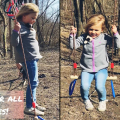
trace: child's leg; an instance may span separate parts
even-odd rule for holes
[[[27,66],[30,80],[31,87],[33,98],[33,100],[36,104],[36,88],[38,85],[38,73],[37,60],[30,60],[32,61],[27,61]],[[32,102],[30,89],[29,85],[28,85],[26,93],[26,107],[28,108],[32,107]],[[25,68],[25,64],[23,64],[24,70]]]
[[[87,100],[90,98],[88,98],[90,86],[91,86],[91,83],[94,77],[94,74],[86,72],[82,72],[81,75],[81,84],[80,88],[81,94],[83,100]]]
[[[31,93],[29,85],[27,86],[26,97],[26,106],[27,108],[31,108],[32,106],[32,102]],[[36,103],[36,87],[33,87],[31,88],[33,97],[33,101]]]
[[[95,79],[96,89],[98,93],[99,101],[102,101],[106,100],[106,90],[105,85],[108,74],[108,73],[107,69],[103,69],[99,71],[95,74]]]

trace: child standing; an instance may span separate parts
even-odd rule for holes
[[[95,80],[95,87],[97,91],[99,100],[99,104],[98,109],[100,111],[105,111],[106,109],[106,90],[105,85],[108,74],[107,68],[109,64],[108,56],[107,53],[106,44],[112,44],[112,38],[103,32],[105,29],[105,19],[103,15],[99,14],[100,15],[94,14],[89,19],[85,28],[85,34],[83,34],[76,39],[75,42],[75,48],[77,48],[81,46],[79,45],[83,45],[83,50],[80,62],[80,65],[82,69],[81,76],[81,84],[80,88],[82,99],[83,99],[85,104],[85,108],[88,110],[92,110],[94,108],[92,104],[89,99],[89,91],[91,84],[94,78]],[[115,41],[118,48],[120,48],[120,36],[117,31],[117,29],[115,25],[112,25],[112,31],[114,35]],[[72,27],[71,29],[70,40],[70,47],[73,48],[73,32],[75,35],[76,31],[76,28]]]
[[[23,5],[19,11],[19,12],[16,17],[17,21],[15,21],[14,29],[12,34],[11,43],[14,47],[16,63],[17,63],[18,68],[22,66],[18,63],[21,63],[23,68],[26,70],[25,67],[24,59],[22,49],[20,40],[19,35],[20,32],[21,36],[24,49],[25,56],[27,65],[28,72],[30,80],[31,88],[32,90],[33,100],[36,104],[36,115],[44,115],[44,112],[42,111],[47,110],[43,107],[39,106],[38,105],[36,102],[36,89],[38,85],[38,69],[37,64],[38,60],[42,57],[41,56],[39,52],[39,49],[38,42],[36,39],[36,31],[32,28],[33,22],[34,24],[36,20],[39,12],[39,10],[38,6],[32,3],[27,3]],[[24,113],[29,114],[34,114],[34,108],[32,108],[32,102],[30,88],[28,84],[26,94],[26,106],[24,112]]]

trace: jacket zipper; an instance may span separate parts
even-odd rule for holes
[[[95,71],[95,55],[94,42],[94,38],[92,41],[92,53],[93,51],[92,59],[93,71],[94,73]]]

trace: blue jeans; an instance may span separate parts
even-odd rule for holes
[[[83,100],[88,100],[89,98],[88,99],[89,94],[89,90],[91,85],[91,83],[93,80],[94,78],[95,80],[95,88],[98,94],[98,97],[99,101],[103,101],[106,100],[106,90],[105,85],[108,74],[108,73],[107,69],[103,69],[99,70],[100,71],[94,73],[82,72],[81,75],[81,84],[80,88],[81,94]]]
[[[36,104],[36,89],[38,85],[39,81],[38,80],[38,72],[37,61],[39,60],[29,60],[31,61],[26,61],[27,65],[28,72],[30,80],[31,87],[33,98],[33,100]],[[28,83],[26,94],[26,106],[27,108],[31,108],[32,106],[32,97],[31,96],[30,87]],[[23,67],[23,70],[24,68],[26,72],[25,64],[23,63],[22,63]]]

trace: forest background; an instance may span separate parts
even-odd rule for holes
[[[74,25],[77,29],[77,36],[78,36],[82,33],[84,33],[84,28],[86,24],[89,17],[93,14],[101,14],[105,17],[106,23],[106,33],[112,36],[113,35],[111,31],[111,26],[113,23],[113,19],[115,16],[115,24],[118,28],[118,32],[120,33],[120,28],[119,30],[120,22],[120,0],[60,0],[60,87],[60,112],[60,119],[63,120],[73,120],[71,119],[80,120],[119,120],[120,118],[119,112],[120,110],[120,57],[120,50],[114,47],[113,52],[113,61],[115,66],[114,67],[114,75],[116,75],[118,79],[114,81],[113,81],[115,93],[116,97],[114,99],[112,95],[111,84],[109,80],[108,79],[106,83],[107,99],[108,99],[107,106],[107,110],[104,112],[99,112],[97,109],[99,101],[98,100],[98,96],[96,91],[95,90],[95,81],[93,80],[90,90],[89,94],[89,98],[92,102],[94,106],[94,110],[92,111],[86,111],[83,100],[82,100],[80,92],[81,76],[80,60],[83,48],[82,45],[75,51],[75,58],[72,49],[70,49],[69,42],[70,27]],[[79,77],[76,82],[74,90],[72,95],[70,97],[69,94],[69,88],[70,84],[73,80],[69,76],[74,74],[73,65],[74,60],[76,60],[77,66],[76,73]],[[112,62],[112,47],[107,45],[107,49],[110,62]],[[111,68],[109,63],[108,72],[110,76]],[[115,1],[116,1],[116,7],[115,5]],[[114,9],[115,7],[115,12],[114,13]]]

